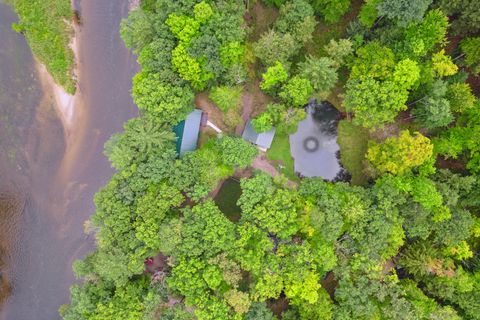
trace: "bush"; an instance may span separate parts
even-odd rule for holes
[[[10,0],[20,19],[19,23],[14,26],[15,31],[21,31],[25,36],[31,48],[33,53],[46,68],[56,82],[60,85],[70,94],[74,94],[76,84],[73,77],[74,59],[73,53],[69,46],[71,38],[71,29],[66,21],[70,22],[72,19],[71,0]]]
[[[232,108],[236,110],[240,102],[241,97],[242,93],[242,87],[236,87],[218,86],[220,87],[215,87],[210,91],[209,97],[224,113],[228,112]]]

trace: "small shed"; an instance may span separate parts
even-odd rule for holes
[[[176,125],[173,130],[177,137],[176,148],[178,154],[181,155],[189,151],[194,151],[197,147],[200,126],[203,112],[198,109],[196,109],[187,116],[185,120]]]
[[[272,128],[270,131],[259,133],[256,132],[250,120],[247,124],[242,135],[243,139],[244,139],[253,143],[258,146],[260,150],[265,151],[269,149],[272,143],[273,139],[275,135],[275,128]]]

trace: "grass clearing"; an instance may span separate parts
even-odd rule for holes
[[[73,73],[74,65],[74,55],[69,45],[73,31],[71,25],[74,15],[71,6],[71,0],[7,0],[7,3],[11,4],[16,12],[19,16],[19,23],[12,26],[15,30],[24,34],[29,44],[34,55],[45,65],[47,70],[52,76],[56,82],[64,88],[67,93],[74,94],[76,86]]]
[[[279,163],[278,165],[275,165],[276,169],[283,174],[290,180],[298,182],[299,178],[296,176],[294,168],[294,160],[291,156],[290,146],[289,139],[289,134],[277,132],[272,143],[271,148],[267,152],[267,156],[269,159]]]
[[[340,120],[338,128],[338,136],[337,141],[340,147],[341,155],[341,161],[344,166],[352,176],[352,184],[357,185],[363,185],[367,183],[368,178],[364,172],[364,164],[365,156],[368,146],[369,135],[368,130],[358,126],[353,125],[349,120]]]

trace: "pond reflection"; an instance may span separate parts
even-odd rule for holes
[[[290,135],[290,145],[292,157],[294,158],[294,164],[295,172],[305,177],[321,177],[328,180],[333,180],[337,175],[341,169],[337,155],[340,149],[337,143],[337,127],[340,114],[330,103],[326,102],[316,103],[315,101],[306,106],[307,117],[299,123],[298,128],[296,133]]]

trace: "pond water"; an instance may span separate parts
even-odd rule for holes
[[[9,25],[17,19],[9,6],[0,3],[0,135],[0,285],[0,293],[4,294],[0,309],[0,320],[59,320],[58,308],[69,301],[69,287],[76,281],[71,268],[72,262],[93,250],[95,243],[92,236],[87,237],[83,232],[83,223],[94,211],[93,194],[108,181],[113,172],[107,160],[102,154],[104,142],[114,133],[121,130],[123,123],[137,113],[130,96],[131,78],[138,68],[135,59],[123,45],[118,32],[120,20],[128,14],[129,0],[106,1],[78,0],[76,4],[82,17],[82,26],[77,38],[80,46],[78,63],[79,71],[79,95],[75,105],[76,113],[73,126],[67,132],[63,128],[54,104],[51,92],[43,92],[38,80],[33,59],[23,36],[13,32]]]
[[[240,197],[242,192],[239,181],[233,178],[228,178],[222,185],[218,193],[215,197],[214,200],[217,205],[222,212],[226,215],[228,219],[235,222],[239,220],[241,216],[241,210],[237,203],[237,202]]]
[[[296,133],[290,135],[290,146],[292,158],[294,159],[294,166],[295,172],[304,177],[321,177],[327,180],[332,180],[341,172],[341,167],[337,156],[340,149],[337,143],[337,127],[340,114],[333,105],[327,102],[318,103],[313,102],[305,107],[307,115],[305,119],[300,122]]]

